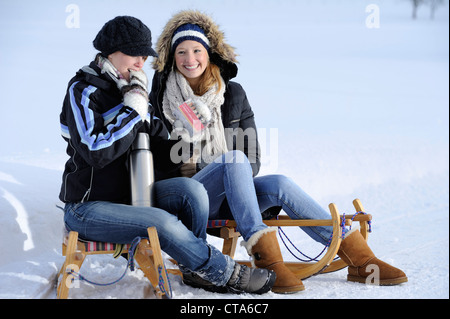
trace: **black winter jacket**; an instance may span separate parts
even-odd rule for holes
[[[102,74],[95,62],[91,62],[89,67],[85,66],[70,80],[60,116],[61,129],[64,140],[68,143],[66,152],[70,157],[65,166],[59,198],[64,202],[76,202],[100,200],[126,204],[130,204],[130,185],[128,167],[129,150],[138,132],[147,132],[150,136],[151,150],[153,154],[155,166],[158,170],[169,173],[178,169],[180,164],[173,163],[170,159],[170,148],[179,141],[168,140],[169,134],[163,123],[153,115],[153,110],[148,114],[145,122],[142,121],[140,115],[133,109],[122,104],[122,96],[113,80],[107,74]]]

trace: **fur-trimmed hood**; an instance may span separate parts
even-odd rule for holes
[[[158,72],[162,72],[166,69],[171,67],[173,62],[173,56],[171,53],[171,42],[174,31],[180,26],[189,23],[198,25],[204,30],[206,35],[210,42],[210,58],[212,62],[219,66],[222,70],[228,66],[231,66],[237,74],[237,68],[234,63],[237,63],[235,49],[226,43],[224,38],[224,33],[220,30],[218,25],[208,16],[198,11],[186,10],[187,11],[182,11],[172,17],[168,22],[162,32],[158,40],[155,49],[159,56],[153,60],[153,68]]]

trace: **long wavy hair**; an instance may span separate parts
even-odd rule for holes
[[[203,73],[200,78],[199,84],[197,88],[192,88],[195,94],[199,96],[201,96],[210,90],[214,85],[218,84],[218,88],[216,92],[217,94],[220,90],[222,85],[220,70],[218,66],[210,62]]]

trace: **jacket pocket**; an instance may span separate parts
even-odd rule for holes
[[[231,120],[229,123],[229,127],[233,128],[237,128],[239,127],[240,119],[234,119],[236,120]]]

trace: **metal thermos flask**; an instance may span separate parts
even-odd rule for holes
[[[153,206],[152,185],[154,181],[153,162],[153,158],[150,149],[150,141],[148,133],[138,133],[131,147],[130,162],[131,202],[133,206]]]

